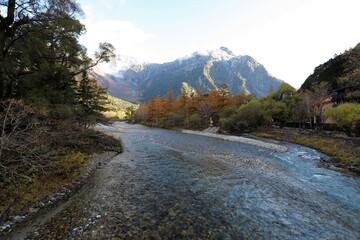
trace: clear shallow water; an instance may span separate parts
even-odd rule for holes
[[[99,127],[104,131],[110,131],[116,136],[122,138],[125,146],[125,152],[111,160],[106,166],[98,170],[91,182],[78,194],[70,200],[70,204],[50,221],[40,226],[35,226],[28,239],[46,239],[50,236],[55,238],[74,239],[80,238],[87,239],[261,239],[360,239],[360,179],[317,167],[318,159],[327,157],[320,153],[304,147],[285,143],[290,150],[285,153],[279,153],[253,146],[201,136],[192,135],[171,131],[147,128],[142,126],[117,123],[110,127]]]

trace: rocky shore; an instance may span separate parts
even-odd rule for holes
[[[252,136],[239,136],[227,135],[218,133],[218,128],[212,127],[202,131],[184,130],[180,131],[184,133],[193,134],[211,137],[217,138],[229,141],[241,142],[241,143],[253,145],[260,147],[265,148],[272,150],[276,152],[286,152],[288,147],[282,146],[279,142],[275,140],[263,139],[254,139],[257,137],[250,135]],[[329,169],[336,171],[342,172],[349,173],[356,176],[360,176],[360,164],[347,164],[339,162],[332,158],[329,160],[321,159],[317,166]],[[285,131],[284,135],[289,135],[289,131]],[[351,147],[352,144],[348,144],[347,147]],[[309,134],[308,132],[305,132],[304,135]],[[289,136],[288,139],[292,139]],[[342,141],[344,138],[341,138]]]
[[[222,139],[224,140],[238,142],[246,144],[254,145],[259,147],[266,148],[272,150],[276,152],[285,152],[288,150],[287,147],[277,143],[273,143],[255,139],[246,137],[245,137],[226,135],[221,134],[205,131],[204,131],[182,130],[183,133],[193,134],[211,137]]]
[[[61,189],[57,192],[45,198],[39,202],[35,205],[22,212],[21,212],[14,216],[8,215],[4,212],[0,217],[0,239],[11,232],[15,227],[28,220],[34,219],[48,209],[68,199],[69,198],[86,183],[88,179],[96,169],[102,168],[106,163],[114,157],[120,153],[108,151],[100,154],[95,154],[89,158],[88,164],[81,170],[80,177],[76,181],[69,185]]]

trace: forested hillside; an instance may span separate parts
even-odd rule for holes
[[[108,118],[119,120],[122,120],[127,119],[138,106],[138,105],[128,102],[110,95],[107,95],[107,104],[105,105],[105,109],[102,113]]]
[[[338,93],[338,97],[345,101],[351,101],[360,102],[360,43],[353,48],[349,50],[344,53],[337,56],[322,64],[315,68],[314,73],[307,78],[301,87],[301,90],[308,90],[317,85],[321,82],[327,83],[329,87],[329,92]]]

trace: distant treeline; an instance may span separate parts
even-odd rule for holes
[[[133,121],[135,122],[162,128],[182,128],[203,129],[212,125],[219,126],[222,130],[232,132],[253,129],[263,126],[277,126],[282,127],[286,126],[316,128],[321,129],[330,117],[337,123],[339,128],[344,130],[350,135],[354,133],[359,134],[360,120],[360,108],[359,104],[353,103],[344,104],[332,109],[337,103],[332,102],[332,98],[329,94],[329,85],[323,81],[320,84],[312,86],[311,90],[297,91],[288,84],[282,84],[277,91],[270,92],[268,96],[258,99],[244,93],[232,95],[225,84],[220,85],[218,90],[212,90],[206,93],[199,91],[195,94],[190,95],[183,89],[181,96],[175,99],[170,91],[165,98],[153,98],[147,103],[142,103],[133,115]],[[330,106],[330,110],[324,110]]]

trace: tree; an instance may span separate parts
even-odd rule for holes
[[[219,85],[218,89],[209,91],[205,96],[205,102],[202,102],[202,109],[207,111],[208,112],[208,116],[206,117],[212,117],[216,125],[220,117],[221,113],[228,104],[230,103],[231,95],[227,85],[223,83]]]
[[[314,117],[314,123],[321,129],[326,117],[323,113],[324,113],[323,109],[325,104],[325,100],[330,97],[329,93],[330,85],[328,82],[323,81],[318,84],[313,84],[311,88],[311,89],[313,96]]]
[[[308,122],[311,128],[313,127],[312,118],[314,115],[314,109],[312,105],[314,96],[313,95],[311,91],[307,90],[304,91],[300,93],[300,97],[298,109],[298,113],[303,116],[303,119],[306,119],[305,122]]]
[[[178,98],[176,102],[176,108],[180,110],[179,113],[182,113],[184,116],[184,123],[185,127],[189,128],[190,126],[189,119],[190,115],[190,111],[189,107],[190,103],[190,98],[186,89],[183,87],[182,89],[182,93]],[[178,115],[179,117],[179,114]]]
[[[175,104],[175,100],[174,96],[173,91],[169,91],[166,95],[164,99],[164,107],[165,115],[167,115],[173,111],[174,109]]]
[[[344,131],[348,134],[346,135],[352,136],[353,134],[356,136],[360,136],[360,104],[356,103],[344,103],[334,108],[330,108],[325,111],[325,115],[335,121],[337,125],[344,129]]]
[[[66,100],[62,104],[67,104],[75,99],[77,82],[81,73],[102,61],[108,61],[115,56],[113,45],[106,43],[101,43],[99,52],[95,54],[94,61],[86,55],[86,49],[78,43],[79,36],[85,31],[85,27],[75,18],[83,13],[75,1],[69,0],[46,0],[42,1],[24,0],[0,0],[0,4],[6,12],[7,16],[0,14],[0,99],[6,99],[10,97],[23,98],[29,102],[34,100],[48,104],[58,104],[60,99]],[[64,98],[58,97],[66,94]],[[66,95],[71,92],[70,96]]]
[[[90,123],[95,123],[97,117],[99,117],[101,113],[105,111],[106,109],[104,106],[108,103],[108,99],[106,93],[106,89],[103,88],[97,85],[96,80],[88,77],[86,72],[84,70],[83,76],[79,84],[77,98],[78,106],[77,113],[78,121],[83,122],[86,127]]]
[[[296,92],[296,90],[290,85],[286,83],[282,83],[279,87],[277,91],[272,93],[272,96],[274,100],[286,100],[291,98]]]
[[[165,113],[164,102],[163,104],[163,99],[159,97],[158,98],[152,97],[150,101],[147,105],[147,112],[149,120],[152,123],[156,126],[159,126],[160,120],[160,118],[164,117]]]
[[[126,108],[125,113],[125,119],[128,121],[133,121],[134,115],[136,111],[136,108],[134,106],[130,106]]]
[[[267,115],[272,118],[272,121],[280,125],[280,127],[284,127],[286,123],[289,119],[289,113],[290,111],[288,107],[285,102],[281,101],[276,101],[272,99],[268,99],[270,100],[265,100],[261,101],[263,106],[266,111]]]
[[[293,87],[286,83],[284,83],[279,86],[279,89],[271,94],[267,97],[263,98],[262,101],[263,105],[267,112],[267,115],[272,118],[273,121],[278,124],[282,127],[293,118],[294,111],[296,103],[296,91]]]
[[[220,117],[225,118],[223,117],[228,117],[232,114],[237,110],[239,106],[249,103],[252,99],[253,101],[253,96],[250,94],[242,93],[240,93],[236,95],[233,95],[227,100],[225,105],[221,111],[220,113]]]
[[[269,117],[267,115],[262,102],[259,100],[253,100],[247,104],[241,105],[235,113],[228,118],[223,118],[220,120],[223,129],[233,131],[235,130],[240,131],[253,128],[257,128],[269,122]]]
[[[46,59],[49,63],[60,62],[65,62],[60,54],[60,50],[64,50],[65,46],[74,40],[74,37],[82,32],[84,27],[74,18],[76,14],[81,14],[81,11],[77,4],[69,0],[53,1],[9,0],[0,2],[7,14],[6,17],[0,14],[0,76],[1,74],[0,85],[1,93],[0,98],[6,98],[17,94],[17,87],[22,85],[21,81],[23,77],[33,74],[40,67],[40,63]],[[49,56],[50,50],[58,50],[59,56]],[[66,55],[62,54],[62,57],[73,57],[70,55]]]
[[[133,118],[136,123],[143,123],[148,119],[147,108],[147,104],[145,103],[142,104],[141,103],[134,113],[134,118]]]

